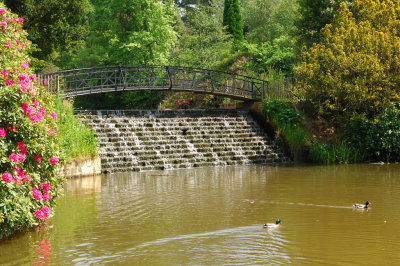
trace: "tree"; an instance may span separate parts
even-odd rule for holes
[[[92,0],[94,11],[90,18],[90,33],[86,41],[86,47],[78,51],[74,59],[76,66],[83,67],[125,64],[166,64],[170,49],[174,46],[177,37],[173,25],[176,23],[177,11],[173,6],[173,1],[145,0],[111,0],[106,2],[102,0]]]
[[[243,31],[241,17],[239,4],[238,0],[225,0],[224,5],[223,22],[223,26],[226,26],[227,32],[231,34],[235,42],[239,42],[243,41],[244,37],[243,36]]]
[[[57,175],[57,165],[60,152],[58,142],[56,120],[57,116],[54,112],[54,101],[53,96],[49,94],[45,88],[38,86],[35,75],[29,65],[30,59],[26,54],[31,43],[26,39],[27,35],[22,29],[23,19],[13,14],[0,2],[0,18],[1,22],[0,39],[1,44],[0,71],[0,218],[0,238],[24,227],[30,227],[45,221],[52,211],[55,205],[56,199],[60,192],[63,179]]]
[[[24,27],[29,32],[29,39],[39,48],[31,54],[35,57],[42,60],[49,60],[52,54],[59,50],[67,50],[73,48],[82,44],[82,41],[88,30],[87,16],[91,7],[89,0],[5,0],[4,3],[14,12],[25,18]]]
[[[297,35],[299,38],[299,46],[307,45],[305,47],[311,47],[313,43],[318,43],[321,37],[320,30],[324,27],[331,22],[340,4],[343,0],[297,0],[299,5],[299,11],[300,15],[298,20],[296,21],[296,25],[298,29]],[[351,6],[354,0],[344,1],[349,6]]]
[[[298,5],[296,1],[290,0],[248,0],[243,1],[242,10],[243,24],[246,40],[251,43],[256,43],[271,42],[275,39],[285,36],[290,36],[297,30],[294,23],[298,16]]]
[[[332,23],[327,25],[321,32],[321,42],[312,46],[309,52],[305,51],[303,55],[303,62],[295,71],[299,90],[298,95],[310,101],[321,113],[333,119],[361,119],[374,117],[387,107],[400,100],[400,39],[398,28],[400,24],[400,2],[388,0],[384,1],[376,0],[355,0],[354,14],[342,3]]]
[[[58,64],[65,69],[114,65],[167,64],[170,51],[175,44],[177,36],[174,26],[177,20],[178,13],[172,1],[146,0],[112,0],[108,1],[98,0],[91,0],[95,10],[90,16],[90,33],[87,37],[84,49],[70,51],[62,55]],[[155,108],[163,95],[158,92],[135,92],[131,91],[117,94],[89,96],[82,97],[74,102],[78,107],[87,108],[91,106],[98,108],[104,107],[125,109],[132,108]],[[149,96],[148,100],[143,102],[143,95]]]
[[[222,26],[222,6],[218,5],[217,1],[212,1],[209,6],[202,6],[198,9],[187,12],[185,25],[180,28],[180,36],[176,45],[171,51],[170,62],[174,65],[204,68],[214,68],[217,62],[223,59],[224,55],[228,54],[232,45],[230,35],[225,32]]]

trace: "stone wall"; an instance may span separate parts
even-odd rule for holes
[[[96,158],[88,159],[78,159],[68,163],[66,165],[62,166],[58,169],[59,174],[67,178],[78,177],[97,175],[101,174],[101,161],[99,156],[94,157]]]

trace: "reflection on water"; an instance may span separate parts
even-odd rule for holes
[[[92,193],[101,192],[101,175],[96,175],[92,176],[69,179],[67,183],[65,184],[64,189],[65,193],[75,194],[79,193],[80,194],[85,194]]]
[[[0,264],[15,265],[35,263],[56,265],[61,264],[97,264],[172,265],[180,264],[211,265],[231,264],[235,265],[296,264],[306,263],[336,265],[376,265],[400,263],[400,231],[400,165],[297,166],[249,166],[174,170],[159,172],[125,173],[69,180],[65,188],[65,196],[59,199],[55,217],[48,225],[0,241]],[[370,209],[362,210],[352,208],[352,203],[371,201]],[[273,230],[263,229],[263,223],[274,223],[278,217],[282,222],[281,226]]]

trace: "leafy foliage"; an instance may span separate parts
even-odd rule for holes
[[[291,36],[296,32],[295,21],[298,17],[298,2],[291,0],[247,0],[242,2],[242,8],[243,26],[246,40],[250,43],[257,44],[267,43],[272,43],[275,39],[279,39],[283,36]]]
[[[23,19],[18,17],[5,8],[4,4],[0,3],[0,16],[1,20],[0,39],[1,44],[0,71],[0,173],[0,238],[11,233],[16,230],[24,227],[28,227],[46,220],[54,207],[56,198],[60,193],[63,179],[58,176],[56,169],[60,153],[58,143],[56,120],[58,116],[54,112],[54,99],[43,87],[37,86],[36,78],[29,66],[29,59],[26,54],[31,42],[26,40],[27,34],[22,29]]]
[[[320,113],[328,117],[339,119],[341,116],[344,120],[372,117],[400,99],[399,87],[400,83],[399,63],[400,43],[399,33],[397,29],[400,24],[400,3],[396,1],[355,1],[354,14],[349,11],[342,3],[332,23],[326,26],[322,31],[321,43],[313,45],[309,52],[303,54],[304,61],[295,71],[296,76],[299,87],[298,95],[304,99],[309,100]]]
[[[176,41],[176,33],[173,26],[176,22],[177,12],[173,5],[173,1],[143,0],[112,0],[108,1],[98,0],[92,0],[94,10],[90,17],[90,33],[87,38],[85,47],[76,51],[71,51],[63,55],[60,62],[64,68],[76,68],[111,65],[121,65],[162,64],[166,63],[170,51]]]
[[[261,74],[265,72],[269,72],[271,70],[279,71],[283,73],[287,76],[291,76],[293,68],[297,62],[297,58],[294,51],[294,44],[290,37],[282,36],[276,39],[271,42],[266,42],[262,44],[250,44],[246,45],[246,51],[250,54],[252,59],[249,63],[249,68],[253,69],[256,73]]]
[[[312,47],[313,43],[318,43],[321,38],[321,29],[325,27],[325,25],[331,23],[334,16],[339,7],[340,3],[344,2],[350,7],[354,1],[352,0],[345,1],[341,0],[297,0],[299,7],[299,11],[300,15],[295,22],[297,29],[297,35],[299,42],[300,46]]]
[[[48,60],[53,53],[60,50],[67,50],[82,45],[83,39],[88,32],[88,26],[87,15],[91,8],[89,0],[65,0],[61,1],[57,0],[5,0],[4,3],[14,12],[25,18],[24,27],[29,32],[29,39],[39,48],[33,52],[33,56],[43,60]]]
[[[175,47],[171,51],[169,62],[174,65],[182,66],[195,67],[210,69],[214,68],[217,62],[223,59],[223,57],[229,55],[232,45],[230,35],[225,32],[222,26],[222,7],[217,4],[217,1],[212,1],[209,6],[201,6],[197,9],[187,12],[184,26],[178,27],[179,37]]]

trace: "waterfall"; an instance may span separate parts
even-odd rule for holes
[[[80,114],[81,118],[93,129],[96,135],[103,172],[139,171],[211,166],[278,163],[290,161],[279,148],[265,133],[247,111],[229,110],[160,110],[151,111],[131,110],[125,111],[120,110],[116,111],[87,111]]]

